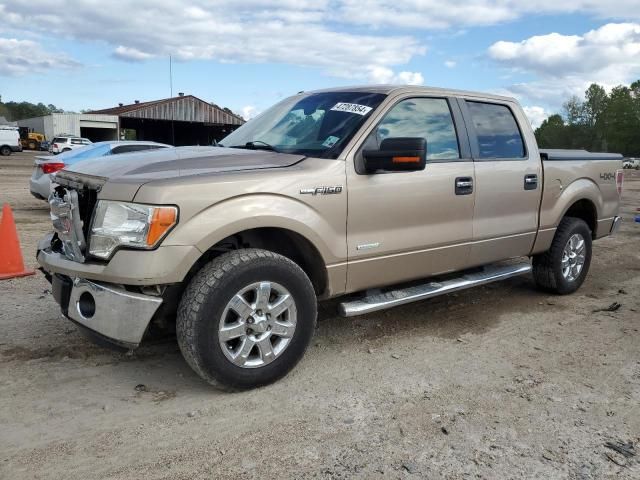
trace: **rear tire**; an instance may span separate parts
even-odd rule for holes
[[[315,292],[309,278],[299,266],[287,258],[269,251],[257,249],[243,249],[221,255],[203,267],[192,279],[184,292],[178,308],[176,324],[176,332],[179,346],[186,361],[197,374],[212,385],[232,389],[247,389],[269,384],[285,376],[301,359],[314,334],[317,312],[317,302]]]
[[[538,287],[545,291],[563,295],[575,292],[582,284],[589,270],[592,253],[592,233],[588,226],[582,219],[571,217],[564,217],[556,231],[551,247],[548,251],[533,257],[533,276]]]
[[[37,146],[35,142],[29,142],[28,145],[28,149],[32,150],[36,150],[37,148]]]

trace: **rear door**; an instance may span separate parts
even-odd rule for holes
[[[473,219],[473,241],[469,265],[478,265],[513,257],[527,255],[531,250],[537,231],[542,182],[541,160],[536,149],[528,150],[527,145],[535,145],[535,140],[524,116],[516,105],[508,102],[479,101],[475,99],[460,99],[459,103],[465,116],[465,122],[468,130],[475,167],[475,203]]]
[[[348,245],[348,268],[347,291],[355,291],[399,282],[463,268],[468,260],[472,232],[474,167],[460,110],[455,99],[443,97],[427,97],[411,95],[397,99],[372,127],[354,158],[347,160],[348,205],[347,241]],[[362,149],[378,149],[382,139],[395,137],[424,137],[427,142],[427,166],[421,171],[365,173],[362,167]]]

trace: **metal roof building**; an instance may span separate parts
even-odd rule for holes
[[[242,118],[228,110],[211,103],[206,102],[192,95],[185,95],[181,93],[177,96],[159,100],[143,102],[137,101],[131,104],[89,112],[93,114],[110,115],[119,117],[120,137],[124,139],[150,140],[177,145],[209,145],[215,140],[219,140],[244,123]]]
[[[67,134],[89,138],[93,141],[114,140],[118,139],[119,126],[118,117],[114,115],[102,114],[60,113],[53,113],[48,115],[18,120],[17,123],[20,127],[26,127],[31,131],[44,134],[48,140],[52,140],[54,137]]]

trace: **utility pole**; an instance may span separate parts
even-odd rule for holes
[[[175,147],[175,139],[174,118],[174,112],[175,104],[173,100],[171,100],[171,127],[172,143]],[[172,58],[173,57],[169,56],[169,69],[170,91],[170,97],[173,98],[172,75]]]

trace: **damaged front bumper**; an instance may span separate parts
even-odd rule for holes
[[[54,274],[51,279],[53,296],[61,308],[62,312],[67,318],[114,343],[127,348],[134,348],[139,345],[154,315],[163,302],[163,298],[129,291],[121,286],[95,282],[79,278],[72,278],[58,274]]]
[[[93,333],[102,339],[125,348],[134,348],[139,345],[152,319],[163,302],[163,297],[139,293],[126,288],[121,284],[111,283],[79,277],[70,272],[51,267],[56,265],[56,260],[70,263],[60,254],[52,251],[48,248],[51,240],[49,235],[39,243],[37,257],[43,271],[52,285],[52,293],[64,316]]]

